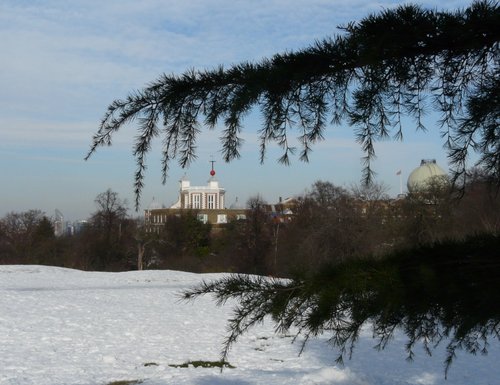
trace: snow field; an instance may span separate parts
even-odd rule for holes
[[[179,301],[179,292],[204,280],[217,279],[221,274],[202,275],[170,271],[151,271],[116,273],[85,272],[61,268],[37,266],[0,266],[0,385],[101,385],[120,380],[143,380],[144,385],[187,384],[201,385],[304,384],[385,385],[393,384],[418,385],[459,384],[500,385],[500,348],[493,342],[488,356],[476,357],[465,354],[459,356],[445,382],[442,351],[430,357],[419,351],[414,363],[406,363],[403,346],[404,336],[398,335],[384,352],[376,352],[368,326],[361,337],[352,360],[346,360],[344,368],[333,364],[336,354],[326,343],[327,335],[311,341],[299,357],[300,341],[291,344],[291,336],[275,335],[271,321],[253,329],[232,348],[228,360],[236,369],[200,368],[177,368],[169,366],[197,360],[218,361],[226,330],[226,320],[231,316],[231,303],[219,309],[208,295],[188,303]]]

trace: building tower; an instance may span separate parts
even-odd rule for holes
[[[184,175],[179,182],[180,183],[179,200],[169,208],[176,209],[192,209],[215,210],[225,209],[225,189],[219,186],[219,183],[215,176],[215,171],[213,165],[215,161],[211,161],[212,166],[210,173],[210,177],[206,186],[191,186],[190,182],[186,176]]]

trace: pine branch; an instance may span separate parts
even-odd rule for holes
[[[442,133],[457,175],[464,174],[466,165],[463,154],[476,150],[481,156],[479,162],[500,181],[499,164],[498,103],[489,102],[482,96],[498,94],[500,35],[500,7],[497,0],[473,2],[470,7],[453,12],[440,12],[413,5],[406,5],[384,11],[343,27],[344,35],[322,40],[303,50],[276,55],[256,63],[243,63],[227,68],[219,67],[211,71],[190,70],[181,75],[164,75],[144,89],[110,105],[92,142],[86,160],[101,146],[111,144],[112,137],[125,123],[137,120],[140,127],[154,127],[162,118],[164,136],[162,164],[162,176],[165,181],[170,161],[177,159],[182,167],[187,167],[196,155],[196,139],[203,124],[214,129],[221,121],[225,125],[221,136],[223,157],[227,162],[239,157],[242,144],[241,134],[244,119],[253,108],[260,108],[264,126],[260,131],[260,161],[264,161],[268,143],[273,142],[283,148],[280,162],[288,164],[294,149],[289,138],[293,130],[298,129],[301,148],[299,159],[307,162],[313,144],[322,140],[329,116],[332,124],[341,126],[344,121],[355,127],[357,138],[364,152],[363,180],[368,184],[375,174],[371,167],[377,141],[391,136],[400,139],[404,136],[400,114],[405,113],[414,119],[416,128],[423,129],[422,117],[430,107],[441,114]],[[137,158],[140,165],[135,177],[136,196],[138,200],[142,187],[145,154]],[[474,130],[474,140],[459,140],[462,130]],[[151,146],[143,145],[138,150],[148,152]],[[433,99],[434,103],[426,103],[427,99]]]
[[[237,301],[227,327],[228,334],[223,345],[222,355],[225,360],[233,344],[253,327],[269,317],[274,323],[276,332],[289,332],[293,327],[304,340],[301,351],[309,338],[323,334],[329,335],[328,342],[339,351],[338,363],[346,356],[351,359],[363,325],[372,324],[376,348],[382,350],[391,342],[396,330],[400,330],[408,337],[405,346],[409,361],[414,358],[414,346],[419,343],[430,356],[436,347],[447,340],[444,365],[446,376],[459,348],[471,354],[486,354],[490,338],[500,342],[499,301],[498,260],[496,252],[500,238],[492,236],[487,239],[478,237],[460,243],[435,245],[431,253],[427,248],[417,249],[379,259],[356,260],[332,266],[324,266],[321,270],[287,280],[245,275],[230,275],[213,282],[204,282],[197,287],[185,291],[182,295],[183,300],[192,300],[207,294],[213,295],[218,306],[223,305],[229,300]],[[485,292],[494,297],[485,299]]]

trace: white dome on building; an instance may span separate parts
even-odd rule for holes
[[[152,201],[148,207],[148,210],[162,209],[162,205],[154,199],[156,198],[154,196],[152,200]]]
[[[230,209],[243,209],[244,207],[239,203],[238,198],[239,197],[236,197],[234,202],[230,205]]]
[[[430,182],[437,179],[446,180],[447,174],[441,167],[437,165],[436,160],[430,160],[422,159],[420,166],[413,170],[408,177],[407,186],[409,192],[414,192],[421,189],[428,187]]]

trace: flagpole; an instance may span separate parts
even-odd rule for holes
[[[400,195],[404,194],[403,193],[402,182],[402,171],[401,169],[397,171],[396,174],[397,175],[399,176],[400,188]]]

